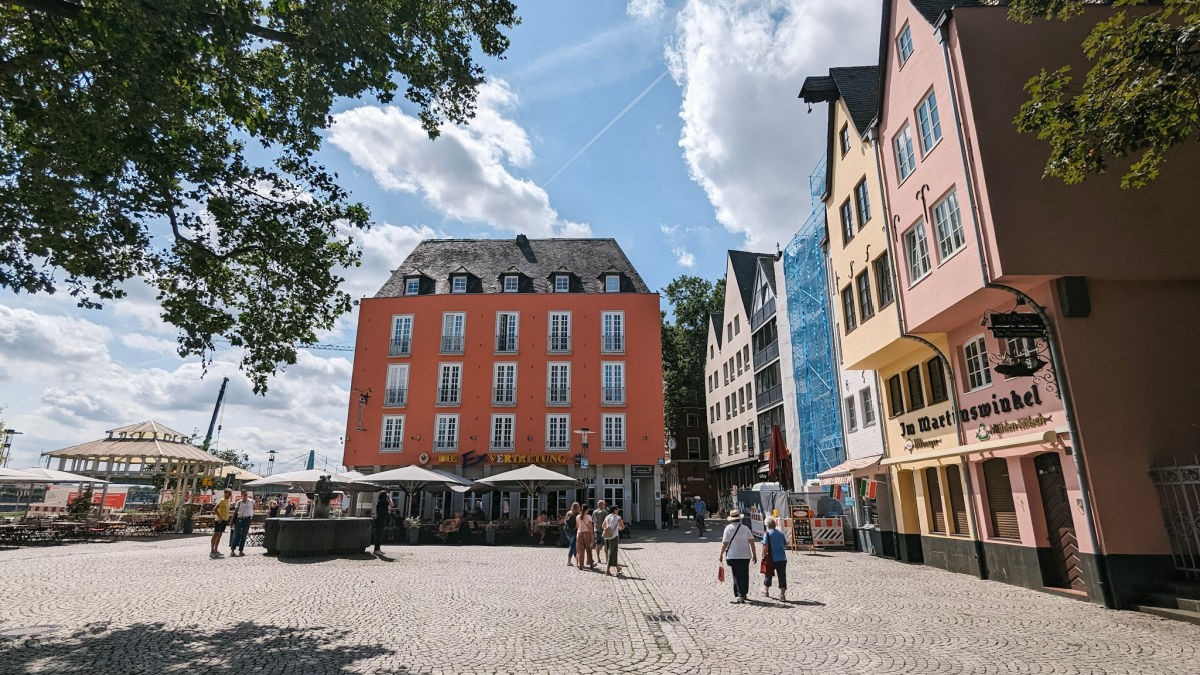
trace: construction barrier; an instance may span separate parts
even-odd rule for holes
[[[811,518],[812,545],[826,547],[845,547],[845,535],[841,517]]]

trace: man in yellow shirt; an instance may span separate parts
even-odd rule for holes
[[[229,489],[225,489],[223,499],[219,501],[216,507],[215,514],[214,533],[211,539],[211,548],[210,557],[215,559],[225,557],[218,550],[221,537],[227,526],[230,518],[230,502],[233,495],[233,491]]]

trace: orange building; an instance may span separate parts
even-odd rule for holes
[[[499,516],[503,499],[514,516],[543,508],[561,513],[575,500],[620,502],[628,521],[656,521],[661,488],[664,435],[659,295],[649,290],[614,239],[529,239],[521,234],[513,240],[428,240],[419,244],[374,297],[361,300],[346,436],[344,466],[367,473],[416,464],[476,479],[533,462],[584,481],[585,490],[551,493],[534,505],[516,495],[441,495],[439,503],[414,504],[414,510],[439,509],[444,513],[477,506]]]

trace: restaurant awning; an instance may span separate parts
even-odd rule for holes
[[[863,470],[879,464],[882,458],[882,454],[850,459],[817,475],[821,485],[828,485],[845,483],[854,472]]]

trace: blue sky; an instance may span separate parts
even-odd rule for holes
[[[804,77],[835,67],[873,63],[877,49],[880,0],[643,0],[594,2],[537,0],[518,4],[523,23],[512,31],[507,59],[483,61],[489,80],[480,93],[478,116],[469,126],[447,128],[436,142],[426,139],[406,105],[383,106],[371,101],[342,101],[321,157],[358,199],[370,207],[376,227],[361,236],[365,264],[347,273],[344,287],[356,297],[372,295],[417,242],[428,237],[596,236],[616,238],[652,290],[660,290],[681,273],[718,279],[728,248],[769,251],[786,244],[809,212],[806,179],[825,143],[825,109],[808,110],[796,97]],[[175,330],[161,323],[151,290],[131,282],[129,297],[98,311],[77,309],[67,297],[0,295],[0,417],[18,431],[9,468],[32,466],[42,452],[98,438],[109,428],[151,418],[187,433],[206,429],[222,376],[230,377],[219,447],[245,450],[259,463],[272,448],[288,459],[309,449],[338,458],[349,396],[350,353],[302,350],[299,362],[276,377],[266,397],[252,396],[232,350],[219,353],[203,379],[198,362],[174,355]],[[356,317],[352,312],[322,341],[352,346]]]

